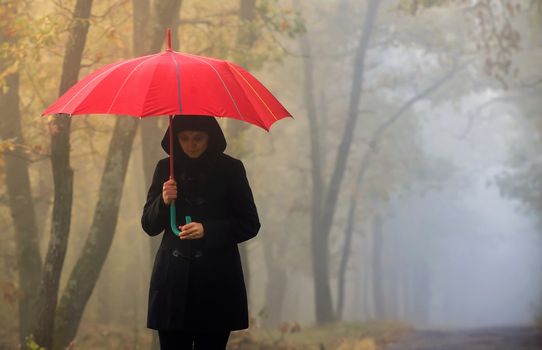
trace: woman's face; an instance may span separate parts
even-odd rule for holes
[[[208,133],[203,131],[180,131],[177,136],[181,147],[185,154],[189,157],[195,159],[202,155],[208,147]]]

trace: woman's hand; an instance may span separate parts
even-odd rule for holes
[[[166,205],[170,205],[172,201],[176,199],[177,197],[177,189],[176,182],[171,179],[163,183],[163,189],[162,196],[163,200]]]
[[[200,239],[204,237],[205,233],[204,234],[204,229],[202,224],[197,222],[192,222],[188,224],[183,226],[178,226],[181,231],[180,235],[180,239]]]

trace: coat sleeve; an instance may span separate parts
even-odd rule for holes
[[[151,185],[148,193],[141,220],[142,227],[146,233],[152,236],[158,235],[160,233],[164,230],[168,221],[168,207],[164,202],[162,198],[162,188],[164,180],[162,175],[164,171],[162,164],[164,162],[159,162],[155,169]]]
[[[214,245],[231,244],[237,244],[255,237],[261,227],[252,192],[247,178],[245,169],[241,161],[236,161],[231,172],[230,183],[231,184],[227,198],[231,209],[231,217],[223,219],[210,219],[203,222],[205,238],[208,242]]]

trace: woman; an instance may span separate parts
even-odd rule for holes
[[[237,244],[255,236],[260,228],[259,220],[253,197],[242,162],[224,154],[226,143],[223,133],[215,118],[200,116],[176,116],[171,124],[178,141],[174,145],[174,163],[175,179],[169,180],[169,158],[162,159],[157,164],[142,215],[142,227],[151,237],[164,231],[160,247],[156,255],[150,285],[147,327],[159,331],[161,349],[192,349],[192,343],[195,349],[224,349],[231,331],[248,328],[247,298],[240,258]],[[174,199],[176,207],[177,223],[181,232],[180,236],[175,235],[170,228],[169,206]],[[162,139],[162,148],[169,154],[169,128]],[[192,223],[183,222],[188,215]]]

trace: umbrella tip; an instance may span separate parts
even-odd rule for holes
[[[172,51],[171,46],[171,30],[169,27],[167,30],[167,51]]]

